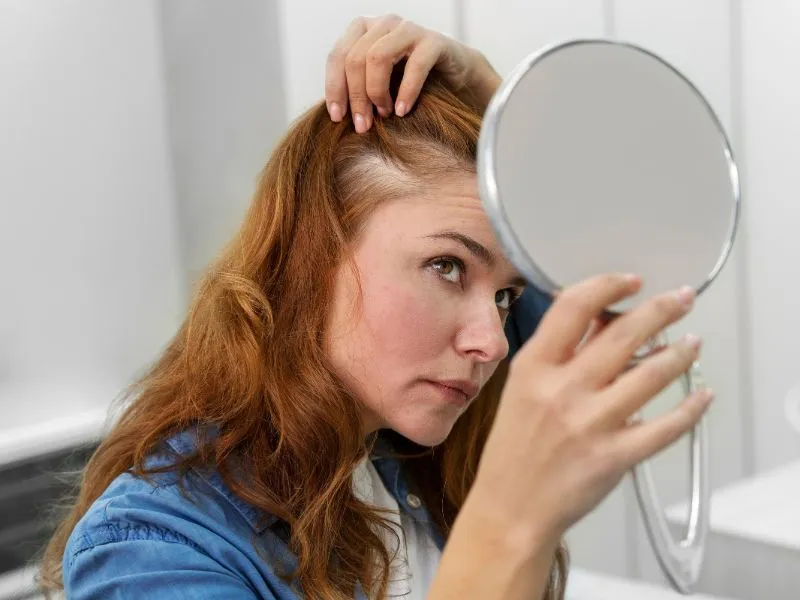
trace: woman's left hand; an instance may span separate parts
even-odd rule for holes
[[[399,117],[407,114],[415,102],[430,71],[436,67],[456,89],[470,88],[477,101],[486,106],[500,83],[499,76],[481,53],[442,34],[425,28],[394,15],[376,18],[360,17],[352,22],[329,54],[326,68],[325,99],[331,119],[338,122],[342,120],[350,108],[357,133],[366,132],[372,126],[374,105],[381,116],[388,116],[393,110]],[[404,58],[408,58],[397,98],[394,104],[389,92],[390,78],[394,65]]]

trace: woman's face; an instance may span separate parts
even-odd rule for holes
[[[346,261],[339,269],[327,336],[328,352],[336,372],[362,402],[368,432],[388,427],[420,445],[432,446],[443,442],[454,424],[509,351],[503,327],[508,307],[524,287],[524,281],[503,255],[477,195],[476,176],[464,174],[419,195],[380,204],[367,221],[353,249],[360,285]]]

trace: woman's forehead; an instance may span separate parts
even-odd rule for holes
[[[477,193],[477,187],[443,184],[413,193],[383,204],[374,216],[385,225],[395,228],[405,227],[421,231],[434,231],[444,229],[466,228],[475,235],[481,235],[486,243],[493,242],[494,235],[490,222]]]
[[[473,176],[472,180],[445,182],[418,194],[409,194],[381,205],[372,216],[367,226],[367,242],[373,249],[377,246],[388,248],[416,247],[420,244],[430,245],[448,243],[462,247],[492,270],[508,273],[508,278],[515,284],[524,285],[524,281],[507,259],[500,246],[477,192],[477,186]]]

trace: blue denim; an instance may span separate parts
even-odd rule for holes
[[[295,600],[302,597],[302,592],[292,588],[276,573],[292,571],[296,559],[288,549],[287,534],[280,521],[263,514],[234,495],[225,485],[217,472],[194,470],[185,475],[161,474],[148,481],[126,472],[115,479],[79,522],[69,538],[63,559],[63,573],[66,595],[69,600],[156,599]],[[384,483],[404,512],[423,525],[441,549],[444,543],[426,508],[408,500],[414,489],[405,476],[400,462],[385,455],[385,446],[379,445],[372,459]],[[512,353],[531,335],[548,304],[547,298],[529,289],[515,305],[506,326]],[[196,446],[195,435],[187,431],[167,441],[172,451],[183,456],[191,454]],[[151,465],[167,458],[154,456]],[[364,598],[359,590],[355,598]]]
[[[303,597],[279,577],[276,571],[289,572],[296,564],[279,521],[269,518],[234,495],[224,484],[218,473],[193,470],[181,479],[175,474],[156,475],[150,482],[127,473],[116,478],[80,521],[69,538],[63,560],[63,575],[67,598],[77,600],[152,598],[171,600],[203,598],[293,600]],[[444,542],[424,506],[415,509],[407,502],[411,490],[398,461],[378,453],[372,459],[383,481],[405,513],[424,525],[440,549]],[[182,457],[191,454],[196,446],[194,434],[188,431],[168,440],[168,446]]]
[[[528,286],[513,306],[506,322],[505,331],[509,344],[509,356],[513,356],[519,349],[533,334],[542,318],[552,303],[551,298],[533,286]]]

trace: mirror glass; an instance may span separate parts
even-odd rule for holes
[[[550,47],[529,57],[505,80],[486,113],[479,151],[480,193],[501,242],[510,259],[530,282],[548,293],[596,274],[616,271],[637,273],[645,282],[639,295],[609,308],[616,313],[655,294],[689,284],[701,294],[723,266],[734,238],[739,209],[738,175],[726,135],[709,104],[686,78],[656,55],[633,45],[586,39]]]

